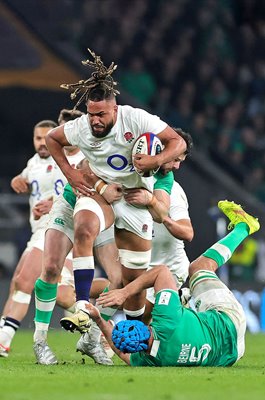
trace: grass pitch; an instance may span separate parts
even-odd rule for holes
[[[0,358],[0,400],[66,400],[70,399],[115,400],[136,400],[140,399],[149,400],[196,400],[200,399],[207,400],[265,400],[265,335],[247,335],[245,356],[238,364],[229,368],[171,368],[134,368],[126,366],[115,357],[115,367],[98,366],[87,357],[75,352],[75,344],[79,337],[79,334],[72,334],[59,330],[51,331],[49,335],[49,343],[61,363],[55,366],[44,366],[36,365],[32,349],[32,331],[20,330],[14,340],[11,353],[8,359]]]

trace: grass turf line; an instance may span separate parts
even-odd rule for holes
[[[227,368],[207,368],[203,367],[189,368],[148,368],[133,368],[125,366],[118,358],[114,358],[115,367],[98,366],[89,358],[75,352],[75,344],[79,337],[79,334],[71,334],[60,330],[49,332],[49,343],[59,359],[59,365],[53,366],[44,366],[36,365],[32,349],[32,331],[20,330],[14,340],[11,353],[8,359],[0,358],[0,378],[1,400],[65,400],[84,397],[94,400],[136,400],[144,398],[144,400],[166,400],[181,399],[226,400],[264,400],[265,386],[265,359],[264,355],[265,343],[265,335],[247,335],[246,346],[246,353],[243,359],[233,367]]]

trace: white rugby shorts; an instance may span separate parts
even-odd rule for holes
[[[49,220],[48,225],[46,229],[54,229],[59,231],[65,234],[73,244],[74,240],[74,234],[73,209],[70,204],[66,201],[62,195],[59,195],[54,202],[51,210],[49,216]],[[98,235],[94,244],[94,247],[98,247],[103,245],[114,241],[114,229],[112,225],[111,227],[105,230]]]
[[[118,201],[113,203],[113,207],[115,215],[115,226],[120,229],[124,229],[133,233],[142,238],[146,240],[152,240],[153,219],[150,213],[146,207],[138,207],[127,204],[123,197],[122,199]]]

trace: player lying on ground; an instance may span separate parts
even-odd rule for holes
[[[216,243],[192,263],[189,268],[190,286],[195,302],[197,313],[181,306],[174,279],[167,267],[161,266],[146,272],[122,289],[111,291],[101,296],[98,303],[104,306],[121,305],[130,296],[139,292],[148,287],[154,286],[156,294],[156,300],[152,315],[152,322],[149,327],[138,321],[121,321],[113,328],[101,318],[96,308],[91,305],[87,306],[91,317],[98,325],[103,332],[116,354],[129,365],[134,366],[230,366],[243,356],[245,348],[246,319],[242,307],[229,290],[219,279],[215,273],[217,269],[229,259],[234,251],[247,236],[259,230],[260,225],[257,219],[248,214],[237,204],[226,200],[218,202],[218,206],[230,220],[229,228],[234,227],[233,231]]]

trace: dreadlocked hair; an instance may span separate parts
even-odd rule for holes
[[[91,67],[95,70],[91,75],[89,79],[85,80],[80,80],[79,82],[72,84],[61,84],[60,87],[69,90],[69,89],[73,91],[70,96],[73,101],[79,94],[80,97],[73,109],[74,110],[85,100],[100,101],[106,99],[110,99],[120,93],[115,87],[118,83],[113,80],[112,73],[116,70],[117,66],[112,62],[108,68],[104,65],[102,61],[100,56],[98,56],[92,51],[88,48],[89,53],[90,53],[94,60],[92,62],[88,59],[82,62],[83,65]]]

